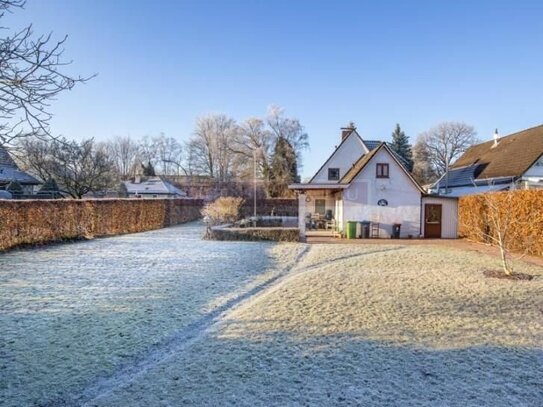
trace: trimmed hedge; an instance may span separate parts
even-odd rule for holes
[[[299,229],[297,228],[246,228],[230,228],[222,227],[220,228],[212,228],[208,235],[205,237],[211,240],[228,241],[267,241],[290,242],[299,242]]]
[[[140,232],[174,225],[201,218],[200,211],[203,204],[202,200],[186,199],[103,199],[99,200],[0,200],[0,250],[5,250],[21,245],[38,244],[57,241]]]
[[[516,190],[518,191],[492,193],[499,211],[509,214],[519,222],[512,222],[509,233],[514,238],[511,250],[523,252],[529,247],[528,254],[543,256],[543,190]],[[459,230],[460,236],[476,241],[484,241],[477,231],[483,228],[491,232],[491,225],[484,225],[484,216],[486,209],[485,198],[482,194],[462,197],[459,200]]]

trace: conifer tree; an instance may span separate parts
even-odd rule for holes
[[[266,174],[268,181],[267,185],[268,195],[271,197],[283,197],[288,195],[288,185],[299,181],[296,154],[291,144],[283,137],[278,137],[274,150],[270,167],[267,169]]]
[[[409,138],[405,134],[405,132],[401,129],[399,124],[396,124],[396,128],[392,134],[392,142],[390,145],[391,149],[404,159],[407,165],[407,170],[411,172],[413,169],[413,159],[411,146],[409,143]]]

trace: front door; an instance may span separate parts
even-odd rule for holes
[[[425,238],[441,238],[442,209],[442,204],[425,204],[425,215],[424,222],[425,220],[424,235]]]

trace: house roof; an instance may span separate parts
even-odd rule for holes
[[[4,184],[8,183],[12,181],[16,181],[23,185],[38,185],[42,183],[34,177],[29,174],[25,172],[20,170],[15,162],[4,147],[0,146],[0,184]]]
[[[494,142],[493,140],[470,147],[450,168],[449,177],[449,182],[453,171],[464,167],[475,168],[473,172],[473,179],[486,179],[504,177],[519,177],[531,167],[543,154],[543,125],[528,129],[503,137],[498,140],[498,145],[494,147]],[[468,170],[457,173],[465,176]]]
[[[0,145],[0,166],[6,166],[17,167],[16,163],[14,161],[11,157],[8,152],[4,147]]]
[[[310,184],[315,178],[328,163],[340,148],[353,133],[356,137],[357,137],[361,144],[367,148],[367,147],[361,137],[356,130],[357,129],[351,129],[351,131],[343,136],[341,141],[339,145],[337,145],[332,153],[316,172],[313,176],[309,181]]]
[[[326,189],[333,190],[344,189],[348,187],[348,184],[339,184],[335,183],[331,184],[329,183],[325,184],[307,183],[299,183],[295,184],[290,184],[287,188],[294,190],[319,190]]]
[[[186,193],[160,177],[151,177],[144,179],[138,183],[130,181],[125,181],[123,182],[129,194],[138,194],[142,195],[146,194],[159,195],[169,195],[186,196]]]
[[[382,145],[372,150],[367,154],[363,155],[347,172],[341,179],[339,182],[341,184],[349,184],[371,160],[376,154],[384,144],[383,142]]]
[[[416,181],[401,162],[397,156],[391,148],[383,141],[379,146],[360,158],[353,166],[344,176],[339,182],[341,184],[350,184],[356,177],[367,165],[380,150],[383,149],[387,151],[390,155],[397,163],[404,172],[416,187],[422,192],[424,192],[420,185]]]

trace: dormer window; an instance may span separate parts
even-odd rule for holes
[[[387,163],[377,163],[376,166],[376,178],[389,178],[389,164]]]
[[[340,169],[338,168],[329,168],[328,171],[328,180],[333,181],[339,181],[340,177]]]

